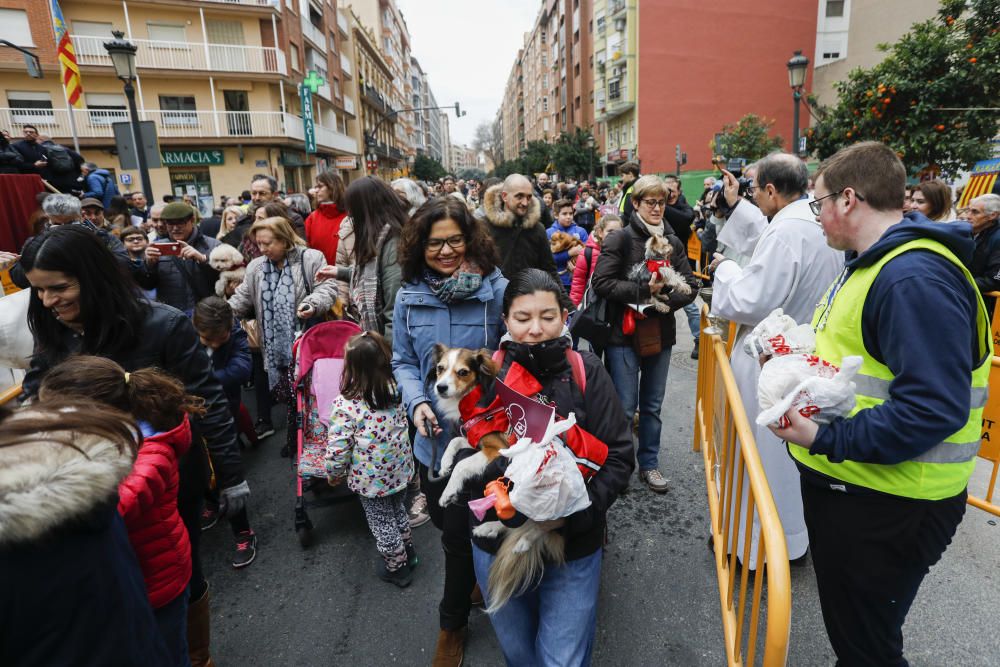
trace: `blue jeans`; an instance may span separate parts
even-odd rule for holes
[[[683,307],[694,342],[695,347],[698,346],[700,335],[700,307],[695,303],[694,302]]]
[[[190,585],[184,591],[173,600],[162,607],[154,610],[154,616],[170,656],[172,665],[179,667],[190,667],[191,663],[189,658],[187,637],[187,614]]]
[[[657,469],[662,423],[660,414],[666,386],[672,347],[666,347],[659,354],[640,358],[631,346],[609,346],[605,352],[610,374],[615,385],[626,416],[630,423],[638,407],[639,412],[637,461],[640,472]]]
[[[525,667],[573,667],[590,665],[596,622],[596,612],[603,551],[599,550],[590,556],[570,561],[559,567],[547,566],[539,583],[524,594],[513,598],[490,618],[508,666]],[[477,580],[488,604],[489,598],[488,586],[489,570],[496,556],[473,546],[473,558]]]

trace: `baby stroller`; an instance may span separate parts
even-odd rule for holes
[[[344,360],[344,352],[348,339],[362,331],[357,324],[347,321],[332,321],[314,325],[293,343],[292,384],[295,402],[289,401],[289,423],[295,423],[296,439],[293,462],[296,472],[295,528],[300,544],[304,547],[311,543],[313,526],[307,514],[307,508],[325,506],[349,492],[329,488],[326,480],[325,459],[328,423],[333,401],[339,396]],[[306,501],[305,491],[326,492],[323,500]]]

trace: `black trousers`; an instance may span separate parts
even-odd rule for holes
[[[268,377],[264,365],[263,357],[261,351],[259,350],[251,350],[254,390],[256,401],[257,415],[257,419],[263,421],[268,424],[272,424],[272,411],[273,403],[268,382]]]
[[[445,577],[444,590],[439,607],[440,629],[445,630],[459,630],[467,625],[471,607],[471,595],[476,583],[472,555],[469,516],[466,502],[462,500],[445,508],[440,507],[439,500],[447,484],[447,479],[434,483],[428,480],[427,467],[419,463],[420,486],[426,495],[431,522],[443,532],[441,539],[445,557]]]
[[[965,491],[954,497],[938,501],[915,500],[877,493],[852,494],[834,490],[803,478],[801,484],[804,512],[826,630],[840,666],[903,667],[909,664],[903,656],[902,625],[924,577],[945,551],[964,515],[967,495]]]
[[[209,484],[209,475],[208,456],[199,435],[194,438],[191,448],[181,459],[179,467],[179,480],[177,504],[179,513],[187,531],[191,545],[192,571],[190,582],[190,600],[194,601],[201,598],[208,586],[203,573],[200,555],[200,541],[201,529],[200,520],[205,492]]]

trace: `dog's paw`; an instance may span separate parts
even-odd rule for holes
[[[457,501],[459,493],[455,492],[446,490],[442,495],[439,500],[439,505],[443,508],[455,503]]]
[[[534,541],[527,536],[520,538],[513,548],[513,553],[526,553],[532,548]]]
[[[654,300],[653,305],[656,311],[660,313],[666,314],[671,312],[671,308],[666,302],[658,300]]]
[[[474,536],[483,539],[495,539],[508,530],[500,521],[488,521],[474,528],[472,532]]]

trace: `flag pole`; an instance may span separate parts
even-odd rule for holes
[[[64,84],[62,88],[69,118],[70,127],[74,146],[74,150],[78,153],[80,153],[80,147],[74,112],[74,107],[70,104],[68,94]]]

